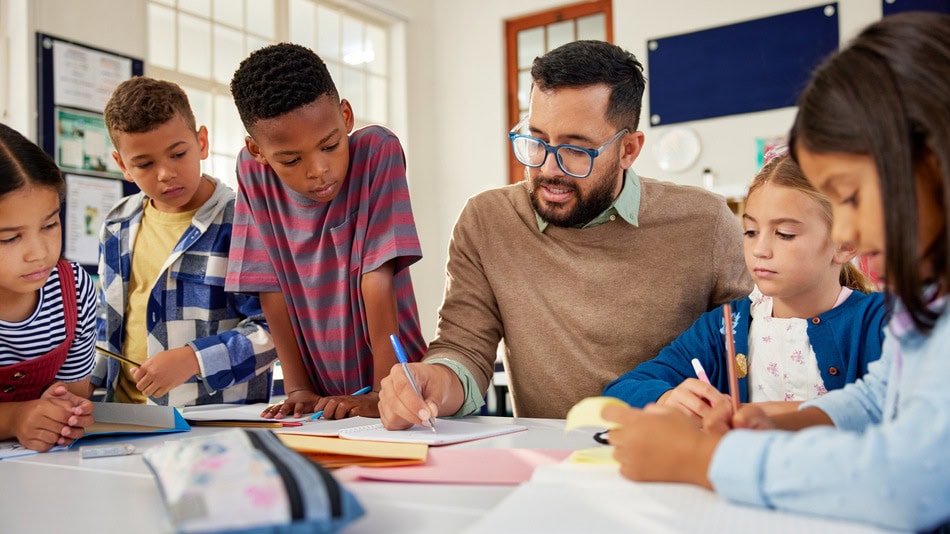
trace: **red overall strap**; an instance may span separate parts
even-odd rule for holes
[[[61,259],[57,265],[61,290],[66,332],[66,338],[62,343],[46,354],[12,365],[0,367],[0,402],[32,400],[38,398],[55,379],[58,372],[66,360],[74,338],[78,316],[75,278],[70,264]]]

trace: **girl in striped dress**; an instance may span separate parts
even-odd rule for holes
[[[94,364],[95,322],[95,288],[90,276],[78,265],[61,259],[62,235],[60,208],[65,188],[64,179],[53,161],[38,147],[6,125],[0,124],[0,440],[15,438],[22,446],[40,451],[67,444],[82,436],[84,429],[93,422],[92,404],[88,399],[90,374]]]

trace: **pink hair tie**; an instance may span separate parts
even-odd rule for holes
[[[787,155],[789,151],[787,143],[781,143],[770,148],[768,152],[764,155],[763,160],[763,165],[767,165],[770,161],[778,157],[782,156]]]

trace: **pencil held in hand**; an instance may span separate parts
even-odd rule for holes
[[[94,348],[98,352],[106,356],[114,359],[131,366],[136,367],[141,367],[142,364],[129,359],[125,357],[97,346]]]
[[[736,366],[736,360],[735,345],[733,333],[732,312],[731,304],[727,303],[723,307],[723,319],[726,350],[726,366],[729,385],[729,390],[734,414],[738,411],[739,397]]]
[[[425,404],[425,400],[422,395],[416,383],[413,375],[408,365],[408,359],[402,346],[398,338],[395,334],[390,334],[390,340],[398,361],[407,377],[410,385],[420,400]],[[434,414],[431,414],[428,422],[431,429],[435,434],[435,425]]]

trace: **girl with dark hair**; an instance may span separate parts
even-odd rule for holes
[[[60,220],[60,206],[65,184],[59,169],[41,149],[7,126],[0,124],[0,440],[14,438],[24,447],[41,451],[70,443],[83,435],[84,428],[92,423],[92,404],[88,399],[90,374],[94,365],[95,319],[95,289],[91,278],[80,266],[60,259],[62,236]]]
[[[744,405],[734,414],[729,404],[717,406],[704,418],[704,432],[683,415],[659,406],[640,410],[612,407],[604,409],[603,417],[622,425],[609,433],[623,475],[636,480],[686,482],[709,488],[733,500],[753,505],[872,523],[884,527],[918,531],[937,528],[950,521],[950,348],[950,314],[946,313],[950,274],[948,263],[950,212],[950,16],[931,13],[892,15],[864,30],[855,40],[820,66],[799,100],[799,112],[791,133],[792,151],[810,182],[831,200],[834,212],[832,236],[840,244],[852,245],[882,276],[895,301],[881,356],[861,380],[803,405],[797,412],[770,417],[753,405]]]

